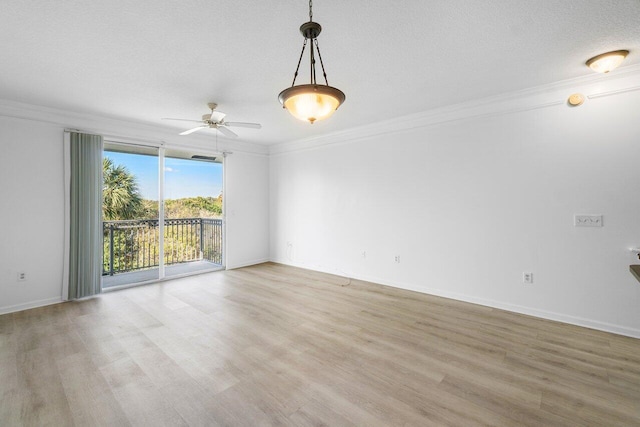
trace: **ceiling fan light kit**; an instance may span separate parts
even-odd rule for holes
[[[283,107],[299,120],[308,121],[312,124],[316,121],[329,118],[345,100],[346,96],[342,91],[334,87],[329,86],[317,39],[322,29],[319,23],[313,22],[312,1],[309,0],[309,21],[301,25],[300,31],[304,37],[304,42],[293,80],[292,86],[279,93],[279,100]],[[303,55],[310,40],[310,84],[295,85]],[[318,84],[316,80],[316,52],[322,68],[325,84]]]

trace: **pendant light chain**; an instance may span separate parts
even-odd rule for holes
[[[313,19],[312,6],[312,0],[309,0],[309,14],[310,22],[314,21],[313,20],[312,17]]]
[[[310,51],[310,70],[311,84],[316,84],[315,60],[314,53],[313,41],[317,39],[313,39],[311,42]]]
[[[327,76],[322,59],[317,39],[314,39],[316,48],[320,61],[323,74],[325,80],[325,84],[328,86],[329,84],[327,78]],[[315,69],[314,71],[314,79],[315,77]]]
[[[303,58],[304,52],[306,48],[307,42],[307,38],[305,38],[303,44],[302,50],[299,59],[294,76],[292,84],[292,88],[295,84],[295,82],[297,78],[302,58]]]

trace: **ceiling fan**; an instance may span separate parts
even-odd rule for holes
[[[256,123],[236,122],[228,122],[224,120],[226,114],[216,110],[218,104],[214,103],[209,103],[207,104],[212,113],[203,115],[201,120],[180,119],[172,118],[164,118],[161,120],[169,120],[199,123],[201,124],[196,127],[180,133],[180,135],[187,135],[206,128],[216,129],[226,136],[234,138],[238,136],[236,133],[229,129],[229,127],[240,127],[257,129],[261,129],[261,124]]]

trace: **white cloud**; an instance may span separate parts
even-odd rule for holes
[[[174,169],[170,167],[166,167],[164,168],[165,172],[178,172],[178,170],[176,169]]]

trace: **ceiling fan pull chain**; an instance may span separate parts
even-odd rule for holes
[[[303,47],[301,53],[294,76],[292,84],[293,87],[295,84],[295,82],[298,75],[299,69],[301,62],[307,43],[307,39],[305,38],[303,43]]]

